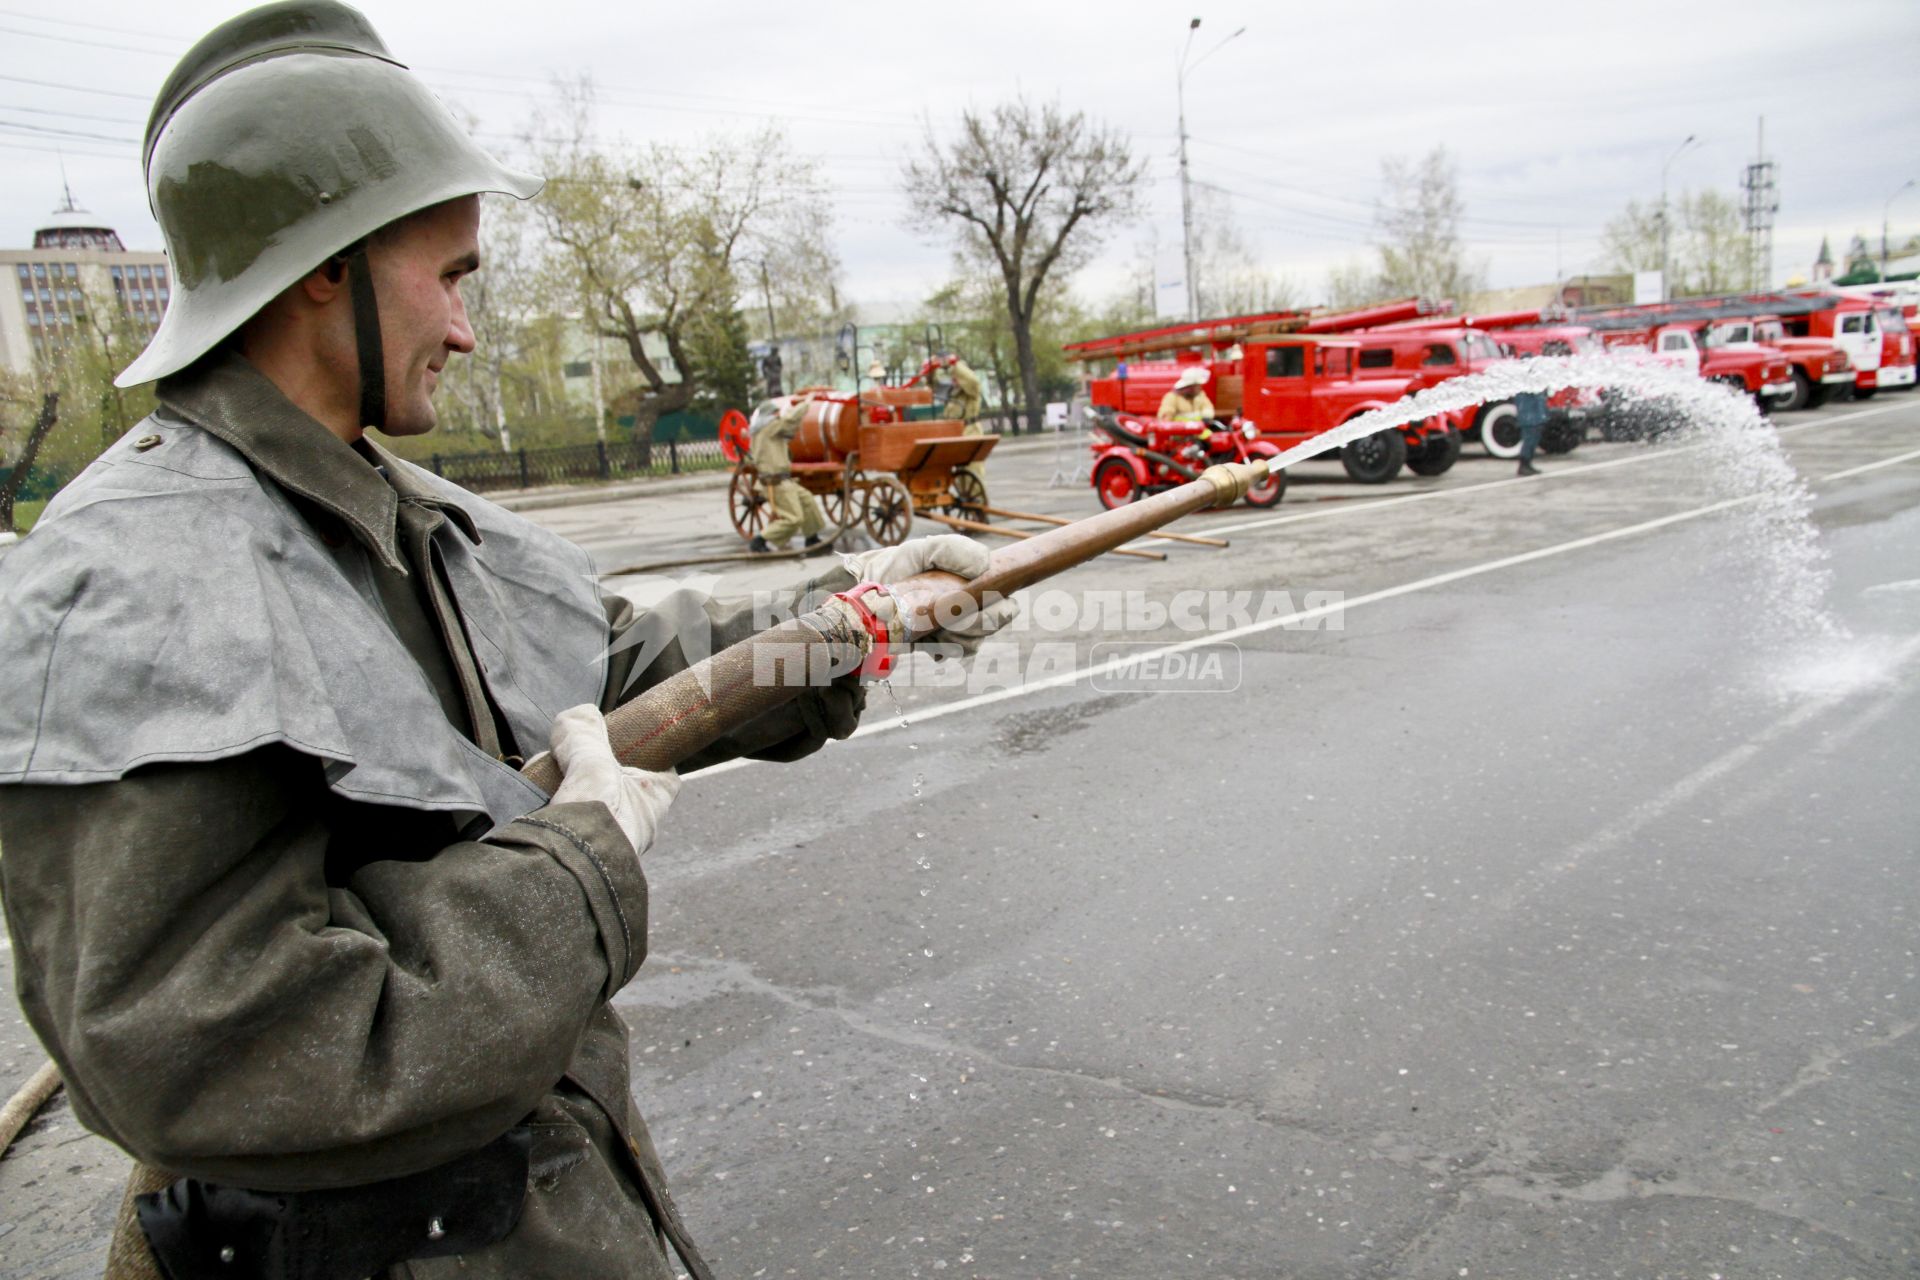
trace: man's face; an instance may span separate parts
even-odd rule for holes
[[[452,352],[471,353],[476,345],[460,292],[462,278],[478,269],[479,197],[471,196],[449,201],[409,217],[376,235],[369,249],[377,289],[386,371],[386,434],[399,436],[425,434],[437,424],[431,395]]]

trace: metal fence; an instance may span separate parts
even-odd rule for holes
[[[603,481],[633,477],[657,477],[730,468],[717,440],[668,440],[644,446],[632,441],[596,443],[527,450],[430,456],[425,465],[435,473],[475,493],[556,484]]]

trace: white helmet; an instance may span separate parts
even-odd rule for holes
[[[1202,386],[1208,381],[1210,374],[1206,366],[1196,365],[1191,365],[1184,368],[1178,377],[1174,385],[1176,390],[1191,386]]]

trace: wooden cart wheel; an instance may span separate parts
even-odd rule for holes
[[[845,464],[838,489],[819,496],[823,513],[830,527],[837,529],[845,529],[857,522],[860,510],[856,497],[855,477],[857,473],[856,458],[850,455]]]
[[[729,490],[729,513],[734,527],[743,539],[750,539],[761,532],[768,522],[768,500],[758,487],[756,470],[749,466],[742,466],[735,471]]]
[[[874,481],[866,491],[864,506],[864,523],[867,531],[880,545],[893,546],[904,541],[911,529],[913,512],[911,495],[905,486],[891,476]]]
[[[967,519],[984,520],[988,496],[984,481],[973,472],[957,468],[952,474],[949,485],[951,501],[946,508],[946,513]]]

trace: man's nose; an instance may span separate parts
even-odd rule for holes
[[[454,302],[448,332],[445,340],[448,347],[463,354],[470,354],[476,349],[476,341],[463,299],[456,289],[454,296]]]

